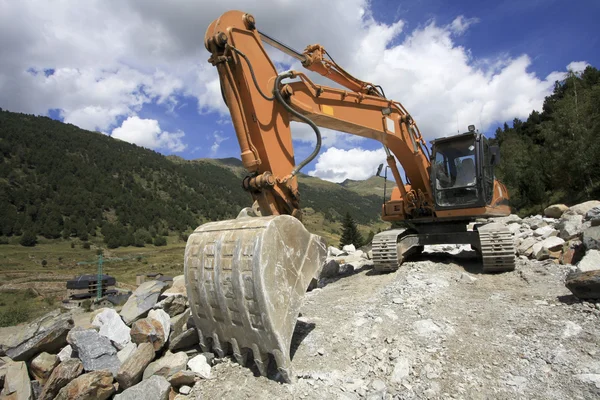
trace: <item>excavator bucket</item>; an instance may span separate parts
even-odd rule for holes
[[[283,380],[292,381],[290,354],[290,345],[302,299],[311,281],[318,273],[326,257],[326,247],[323,239],[308,232],[300,221],[288,215],[263,217],[244,217],[232,220],[207,223],[199,227],[188,237],[185,253],[185,282],[193,318],[199,333],[201,348],[205,351],[213,350],[220,358],[231,351],[240,364],[245,365],[250,354],[262,375],[266,375],[271,353]]]

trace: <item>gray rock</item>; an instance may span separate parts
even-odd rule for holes
[[[42,385],[46,382],[53,370],[60,362],[59,358],[55,355],[50,354],[45,352],[42,352],[35,357],[31,362],[30,367],[31,373],[35,379],[39,381]]]
[[[593,270],[595,271],[581,272],[571,272],[566,278],[565,285],[575,296],[581,299],[600,299],[600,270]]]
[[[129,342],[124,348],[119,351],[118,350],[117,356],[119,359],[121,363],[123,363],[134,353],[137,348],[136,344],[132,342]]]
[[[68,359],[72,358],[72,353],[73,351],[71,345],[67,345],[62,349],[60,351],[57,355],[60,361],[61,362],[62,362]]]
[[[18,362],[11,362],[6,365],[6,373],[4,387],[0,393],[0,397],[3,399],[28,400],[33,399],[33,395],[30,380],[25,362],[20,361]]]
[[[194,372],[183,370],[174,374],[168,379],[173,387],[177,388],[183,385],[194,386],[196,379],[196,375]]]
[[[394,368],[390,377],[391,382],[396,383],[400,383],[409,376],[410,372],[410,364],[407,358],[398,358],[395,363]]]
[[[182,313],[186,310],[187,306],[187,296],[179,294],[174,294],[176,295],[169,296],[155,305],[153,309],[161,309],[165,311],[170,317],[174,317]]]
[[[540,216],[532,216],[534,217],[529,217],[523,220],[523,224],[524,223],[529,226],[530,229],[535,230],[542,227],[546,226],[549,224]]]
[[[144,380],[154,375],[159,375],[168,379],[170,377],[176,373],[185,369],[188,362],[188,357],[186,353],[182,352],[172,353],[168,351],[163,357],[149,364],[142,375]]]
[[[184,275],[180,275],[173,278],[173,282],[172,286],[163,292],[162,295],[163,296],[184,295],[183,296],[187,297],[187,293],[185,283],[185,279]]]
[[[551,236],[558,236],[559,232],[549,225],[539,228],[534,231],[534,236],[537,236],[543,238],[541,239],[545,239]]]
[[[600,201],[595,200],[591,200],[571,207],[566,211],[565,210],[565,214],[575,215],[579,215],[583,216],[584,215],[593,208],[598,207],[600,207]]]
[[[583,235],[583,241],[582,239],[584,245],[587,250],[593,249],[600,250],[600,226],[594,226],[588,228],[584,230]]]
[[[196,328],[190,328],[183,332],[179,335],[170,340],[169,345],[169,350],[174,351],[178,350],[182,350],[190,348],[199,344],[199,336]]]
[[[585,214],[584,220],[586,221],[590,221],[592,226],[599,226],[600,224],[600,207],[595,207],[591,209]]]
[[[144,317],[152,308],[157,302],[160,295],[166,288],[166,283],[155,280],[146,282],[145,282],[138,287],[129,298],[121,310],[121,316],[126,324],[130,325],[136,320]]]
[[[27,361],[40,352],[56,353],[67,344],[66,339],[69,330],[73,328],[74,324],[70,314],[61,314],[59,309],[45,315],[27,326],[8,338],[6,342],[0,349],[5,351],[5,354],[15,361]]]
[[[191,392],[192,388],[190,386],[184,385],[179,388],[179,393],[186,395],[187,395]]]
[[[587,251],[585,255],[577,265],[578,270],[582,272],[594,271],[595,270],[600,270],[600,251],[593,249]]]
[[[562,215],[568,208],[566,205],[562,204],[555,204],[548,207],[544,210],[544,215],[547,217],[556,218],[560,218]]]
[[[205,379],[210,379],[211,368],[207,361],[206,357],[202,354],[201,354],[194,357],[188,361],[187,365],[190,370]]]
[[[356,250],[355,246],[353,244],[349,244],[342,247],[342,250],[348,254],[351,254],[355,252]]]
[[[529,238],[525,238],[522,243],[518,246],[517,250],[518,254],[522,255],[531,256],[531,255],[533,251],[533,246],[538,242],[536,238],[530,237]]]
[[[103,370],[101,371],[95,371],[81,375],[73,380],[60,390],[55,400],[104,400],[109,398],[113,393],[115,389],[113,385],[113,376],[110,371]]]
[[[141,381],[144,371],[155,357],[155,353],[153,345],[150,343],[142,343],[136,350],[121,366],[118,372],[116,379],[122,389],[126,389],[135,385]]]
[[[109,370],[115,377],[121,364],[117,355],[117,351],[109,339],[101,335],[93,329],[83,330],[85,329],[73,329],[68,333],[67,340],[77,353],[82,362],[85,371],[90,371]]]
[[[58,392],[70,382],[77,377],[83,372],[83,366],[80,360],[75,358],[71,358],[60,363],[52,372],[43,388],[38,400],[49,400],[54,399]]]
[[[460,281],[466,283],[471,284],[477,281],[477,278],[474,277],[467,273],[463,272],[462,272],[460,276]]]
[[[541,260],[546,259],[551,257],[553,252],[561,251],[560,250],[564,244],[564,240],[558,237],[552,236],[540,242],[536,243],[533,247],[533,254],[537,260]]]
[[[157,321],[161,324],[163,331],[163,335],[165,340],[169,337],[170,331],[170,316],[164,310],[159,309],[155,310],[151,310],[148,315],[147,319],[153,319]]]
[[[343,254],[343,251],[335,247],[329,245],[327,255],[328,258],[333,257],[339,256]]]
[[[557,227],[560,232],[559,237],[566,240],[577,237],[581,233],[582,229],[583,217],[580,215],[563,215]]]
[[[493,222],[495,222],[504,224],[509,225],[507,224],[518,223],[522,221],[522,220],[519,216],[515,214],[511,214],[511,215],[504,217],[491,218]]]
[[[170,318],[170,331],[169,340],[171,343],[173,339],[178,336],[186,330],[187,330],[187,324],[190,319],[191,311],[192,310],[188,309],[184,312],[174,317]]]
[[[326,278],[332,278],[338,275],[339,273],[340,267],[339,263],[335,259],[331,259],[326,262],[323,266],[319,275],[319,279]]]
[[[131,342],[130,329],[123,321],[119,315],[114,309],[106,308],[95,316],[92,322],[93,327],[99,328],[99,334],[110,339],[114,346],[119,350],[121,350]]]
[[[42,385],[39,381],[35,380],[31,380],[30,382],[32,391],[32,398],[35,400],[39,399],[40,396],[42,391]]]
[[[169,394],[171,387],[170,383],[162,376],[155,375],[134,386],[127,389],[120,394],[118,394],[113,398],[116,400],[137,400],[141,399],[148,400],[166,400],[169,398]]]
[[[508,227],[509,231],[514,235],[520,234],[521,228],[520,224],[514,223],[513,224],[509,224]]]

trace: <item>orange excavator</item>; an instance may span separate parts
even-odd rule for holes
[[[311,45],[300,53],[259,31],[252,15],[238,11],[229,11],[210,24],[205,34],[205,47],[211,54],[209,61],[218,70],[223,98],[229,110],[240,147],[242,163],[249,174],[241,184],[254,200],[253,207],[245,209],[236,219],[203,224],[189,236],[185,252],[185,280],[193,318],[200,335],[200,344],[204,351],[212,350],[220,356],[231,353],[243,366],[252,361],[263,376],[272,368],[285,381],[292,381],[290,344],[303,297],[310,283],[320,272],[327,253],[325,241],[303,227],[297,174],[318,155],[321,145],[319,126],[371,139],[381,142],[387,154],[387,162],[397,184],[382,208],[382,220],[399,222],[402,227],[377,234],[372,243],[374,269],[381,272],[397,270],[407,256],[431,244],[470,244],[481,256],[485,273],[514,270],[515,253],[511,235],[505,225],[478,223],[483,218],[510,215],[507,188],[495,179],[493,170],[499,159],[499,151],[471,126],[466,133],[433,140],[431,154],[414,120],[399,102],[386,98],[382,87],[355,78],[337,64],[321,45]],[[263,44],[267,44],[300,61],[304,68],[326,77],[345,89],[316,84],[300,71],[278,73]],[[307,123],[315,131],[316,147],[308,158],[296,164],[289,121]],[[406,182],[401,178],[398,162],[405,172]]]

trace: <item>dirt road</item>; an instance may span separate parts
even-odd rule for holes
[[[256,372],[227,360],[213,367],[214,378],[196,386],[194,390],[201,398],[370,399],[423,399],[427,398],[494,399],[584,399],[600,397],[600,304],[581,303],[572,297],[563,282],[569,267],[553,264],[519,259],[516,271],[497,275],[478,274],[478,261],[469,250],[454,256],[441,253],[424,255],[403,265],[396,273],[379,275],[368,269],[363,269],[307,294],[296,329],[292,359],[296,383],[283,385],[274,380],[256,376]]]

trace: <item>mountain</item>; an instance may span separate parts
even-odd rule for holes
[[[44,117],[0,110],[0,210],[0,235],[7,237],[18,236],[27,233],[51,239],[78,237],[85,241],[91,236],[101,238],[111,247],[151,243],[154,238],[174,233],[188,232],[207,221],[235,218],[241,208],[251,205],[251,197],[241,189],[240,178],[245,172],[236,158],[188,160],[175,156],[164,156],[156,152],[95,132],[88,131]],[[305,224],[309,230],[335,240],[339,236],[342,216],[348,211],[361,226],[364,232],[383,226],[379,219],[381,201],[379,195],[361,195],[337,184],[302,175],[299,182]]]
[[[384,190],[384,181],[383,177],[374,176],[364,180],[355,180],[347,179],[339,184],[343,187],[360,195],[376,195],[383,198]],[[390,177],[385,185],[386,197],[389,198],[392,190],[396,185],[394,181]]]

